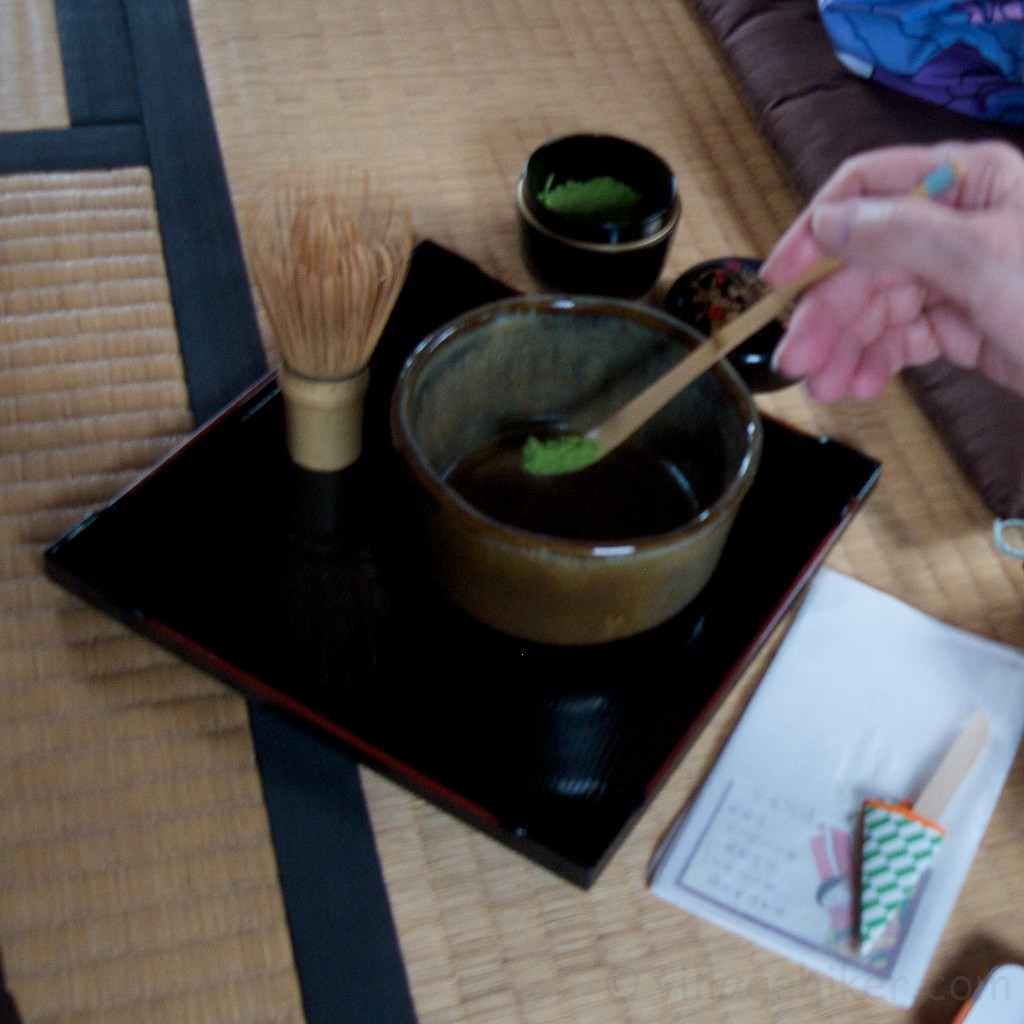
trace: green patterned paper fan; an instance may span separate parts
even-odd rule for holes
[[[894,805],[879,801],[866,801],[862,821],[862,841],[860,935],[861,953],[869,952],[900,908],[913,894],[921,877],[933,859],[946,833],[942,827],[918,815],[907,805]]]

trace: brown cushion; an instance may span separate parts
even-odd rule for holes
[[[758,123],[780,156],[800,193],[808,198],[846,157],[864,150],[897,143],[926,143],[950,138],[971,139],[1003,137],[1024,149],[1024,128],[1001,126],[960,115],[856,77],[837,60],[813,0],[692,0],[738,78]],[[905,373],[912,392],[990,508],[997,516],[1024,516],[1024,400],[967,371],[940,363]]]
[[[1024,517],[1024,402],[1015,394],[992,383],[978,374],[970,373],[940,360],[931,365],[907,371],[904,375],[919,404],[945,438],[953,455],[996,515],[1003,517]]]

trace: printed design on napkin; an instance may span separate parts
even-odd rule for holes
[[[845,822],[825,820],[814,805],[766,785],[731,779],[703,833],[675,880],[676,887],[800,945],[829,956],[837,964],[856,964],[858,968],[882,979],[890,978],[903,936],[912,921],[921,887],[886,918],[870,950],[861,951],[857,927],[859,915],[855,842],[859,813],[853,810]]]
[[[872,800],[864,804],[862,831],[863,838],[861,872],[860,933],[861,950],[867,951],[872,948],[896,913],[913,895],[925,871],[933,859],[945,835],[943,828],[915,814],[908,807]]]
[[[856,921],[855,904],[853,896],[853,843],[849,830],[819,822],[815,833],[810,840],[810,847],[821,881],[815,893],[815,901],[827,912],[829,919],[829,929],[825,938],[826,946],[844,953],[853,953],[854,928]]]

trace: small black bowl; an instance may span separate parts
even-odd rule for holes
[[[604,134],[579,134],[551,140],[530,154],[517,186],[517,202],[523,254],[535,277],[546,287],[565,292],[637,299],[652,289],[661,272],[681,212],[674,173],[658,155],[637,143]]]
[[[745,257],[725,257],[700,263],[685,271],[669,289],[664,302],[666,311],[708,337],[719,327],[759,299],[768,289],[760,277],[761,262]],[[792,379],[776,373],[771,367],[772,354],[784,331],[783,322],[773,320],[727,357],[751,390],[760,393],[778,390],[794,383]]]

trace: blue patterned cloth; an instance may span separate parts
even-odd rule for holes
[[[818,0],[820,14],[838,57],[853,72],[868,79],[972,117],[1012,124],[1024,124],[1024,2],[1020,0],[877,0]]]

